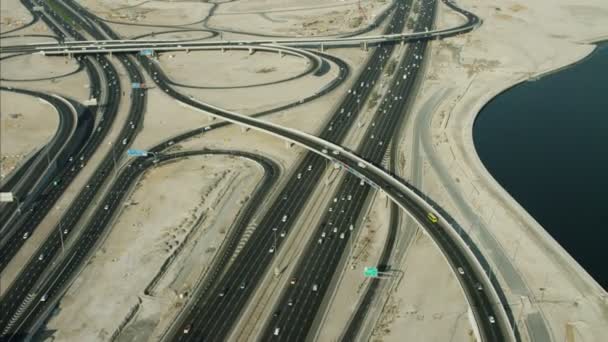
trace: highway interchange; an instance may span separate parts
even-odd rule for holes
[[[371,193],[378,190],[385,192],[421,224],[433,238],[454,270],[462,267],[464,274],[459,279],[475,316],[480,336],[484,341],[512,340],[516,335],[507,306],[496,301],[500,291],[479,273],[477,263],[447,231],[451,229],[449,215],[436,208],[440,223],[428,222],[428,210],[376,169],[380,165],[401,122],[406,119],[403,114],[414,94],[428,38],[442,37],[447,32],[432,34],[436,3],[431,0],[424,0],[413,31],[425,33],[407,39],[408,43],[402,50],[392,37],[402,33],[412,1],[397,2],[391,9],[383,40],[371,53],[366,65],[317,137],[309,137],[259,121],[255,118],[312,101],[333,90],[349,74],[348,65],[326,53],[294,52],[282,47],[284,53],[298,53],[310,62],[305,73],[318,72],[325,59],[339,65],[340,75],[320,92],[293,103],[245,117],[210,105],[179,92],[156,63],[147,57],[115,52],[117,59],[128,72],[129,82],[142,82],[144,70],[165,93],[183,103],[226,120],[220,123],[199,128],[167,140],[151,149],[156,154],[129,161],[114,179],[115,156],[123,155],[136,134],[145,112],[146,91],[134,89],[128,100],[121,95],[119,77],[113,64],[99,49],[79,48],[83,56],[78,59],[90,77],[92,96],[105,105],[89,108],[104,120],[97,123],[81,148],[71,150],[47,181],[36,201],[22,203],[23,213],[2,238],[1,271],[24,243],[23,233],[31,234],[97,148],[110,127],[121,101],[129,101],[129,117],[121,132],[90,181],[67,211],[58,226],[36,253],[1,298],[0,333],[10,339],[17,340],[35,333],[50,313],[68,284],[109,227],[113,213],[120,205],[133,183],[145,169],[174,159],[201,154],[230,154],[253,159],[265,165],[267,179],[254,196],[262,196],[271,187],[278,172],[270,160],[236,151],[199,151],[162,153],[177,142],[233,122],[263,130],[311,149],[290,172],[291,176],[278,192],[250,239],[232,262],[227,262],[234,253],[235,244],[257,206],[250,206],[238,220],[209,278],[197,288],[191,300],[164,337],[168,340],[221,340],[227,338],[263,276],[267,273],[284,240],[293,229],[298,217],[331,160],[350,172],[342,180],[305,251],[291,278],[298,279],[282,291],[275,315],[265,323],[264,340],[304,340],[309,338],[322,306],[324,295],[330,291],[332,278],[339,268],[350,239],[360,227],[360,214]],[[61,5],[93,40],[121,40],[105,23],[73,1],[57,2],[24,2],[33,13],[33,6],[44,6],[43,14],[33,18],[43,20],[58,36],[79,41],[89,40],[54,11]],[[350,131],[392,54],[401,55],[388,92],[382,99],[360,146],[355,152],[357,160],[350,156],[351,152],[338,147]],[[70,236],[86,209],[93,205],[95,196],[110,179],[111,184],[85,227],[81,227],[76,237]],[[477,17],[446,2],[451,7],[463,14],[468,20],[457,32],[467,32],[480,24]],[[32,47],[17,46],[13,48],[3,48],[3,52],[33,52]],[[249,41],[243,47],[279,42],[280,40]],[[197,47],[192,45],[169,43],[171,50]],[[66,253],[60,254],[65,239],[74,239]],[[137,43],[129,52],[136,52],[145,47]],[[36,179],[26,176],[26,182],[33,185]],[[289,46],[302,46],[301,42],[290,41]],[[244,44],[223,42],[227,46]],[[485,291],[477,290],[482,282]],[[41,301],[42,296],[53,299]],[[378,44],[377,38],[369,41]]]

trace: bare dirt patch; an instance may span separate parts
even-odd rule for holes
[[[49,104],[29,95],[15,93],[7,91],[0,91],[0,180],[5,177],[29,155],[48,142],[55,133],[58,127],[59,119],[58,114],[54,107]]]

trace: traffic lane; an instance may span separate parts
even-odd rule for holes
[[[282,221],[282,216],[286,211],[273,209],[269,211],[274,214],[268,222],[261,221],[256,230],[263,230],[263,234],[257,235],[255,239],[252,237],[233,263],[238,270],[227,272],[225,279],[210,292],[209,308],[204,307],[205,302],[198,306],[197,310],[191,315],[199,318],[208,325],[212,325],[217,322],[226,321],[222,315],[235,315],[243,302],[247,300],[250,293],[254,288],[253,283],[263,275],[265,266],[269,258],[273,258],[276,252],[268,253],[274,242],[272,227],[284,227],[288,225]],[[280,196],[288,195],[288,205],[294,206],[304,199],[310,188],[315,186],[316,176],[310,171],[311,176],[305,177],[304,182],[308,178],[305,191],[297,192],[301,196],[293,196],[293,192],[283,192]],[[196,327],[192,329],[192,336],[201,336]],[[281,247],[282,239],[277,238],[277,248]],[[245,284],[245,289],[236,290],[241,284]],[[203,335],[217,337],[210,332]],[[208,313],[213,313],[213,317],[203,315]],[[322,169],[313,165],[313,169]],[[288,220],[294,219],[292,215]],[[221,297],[218,293],[224,293]]]
[[[359,211],[363,203],[361,199],[367,197],[368,186],[359,186],[359,181],[348,174],[338,194],[351,193],[352,200],[339,201],[340,206],[336,208],[338,215],[329,215],[325,217],[323,222],[327,222],[327,227],[319,226],[315,235],[309,242],[304,258],[304,264],[300,264],[290,277],[297,279],[296,284],[291,286],[281,298],[278,310],[282,311],[278,317],[273,317],[267,326],[265,338],[272,338],[274,331],[278,326],[282,332],[280,336],[284,339],[289,340],[296,337],[302,337],[302,331],[307,330],[314,316],[311,312],[315,306],[306,304],[318,297],[322,297],[327,285],[326,280],[328,275],[333,275],[333,261],[336,257],[341,244],[345,246],[347,242],[354,234],[349,229],[350,225],[355,223],[353,218]],[[321,245],[317,240],[323,232],[327,233]],[[317,285],[317,291],[312,290],[313,285]],[[303,310],[296,310],[299,308],[307,308]],[[292,301],[292,307],[288,303]],[[332,222],[331,227],[328,222]],[[343,238],[339,237],[344,234]]]
[[[58,159],[61,150],[69,140],[72,132],[75,130],[77,121],[76,115],[66,103],[55,97],[38,92],[15,88],[0,87],[0,90],[23,94],[38,98],[47,102],[54,107],[58,114],[59,118],[58,126],[50,140],[34,157],[15,172],[19,173],[19,179],[14,178],[10,188],[3,190],[12,192],[14,197],[19,199],[19,203],[25,212],[31,205],[31,197],[29,197],[35,185],[47,174],[49,180],[55,177],[56,171],[49,175],[49,172],[54,171],[51,166],[56,163],[60,167]],[[17,202],[2,204],[2,212],[0,215],[0,227],[6,228],[5,226],[14,213],[17,208]],[[4,235],[2,240],[6,240],[6,235]],[[24,165],[28,168],[23,169]]]

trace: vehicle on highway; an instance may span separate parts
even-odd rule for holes
[[[287,303],[288,306],[293,306],[294,302],[293,303],[293,299],[290,298]]]
[[[280,310],[275,310],[277,311],[274,311],[272,316],[274,317],[278,317],[280,314]]]
[[[104,211],[105,209],[106,211],[109,209],[109,205],[106,204],[104,207]]]
[[[319,238],[318,243],[321,244],[323,243],[323,239],[321,238]]]
[[[313,292],[317,292],[318,290],[318,286],[317,284],[313,284],[312,289]]]
[[[324,238],[326,237],[326,232],[322,232],[321,237]]]
[[[465,273],[462,267],[458,267],[458,269],[457,269],[459,274],[464,275]]]
[[[279,329],[278,327],[274,329],[274,333],[272,333],[276,336],[278,336],[280,332],[280,327]]]
[[[29,232],[25,232],[23,235],[23,240],[26,240],[29,236]]]
[[[358,162],[358,164],[357,165],[361,168],[366,168],[366,165],[362,162]]]
[[[297,179],[301,179],[302,175],[303,174],[299,173],[297,175]]]
[[[333,232],[336,233],[337,233],[337,229],[338,231],[337,227],[334,227]]]
[[[221,297],[225,296],[225,295],[228,290],[227,288],[224,288],[224,290],[220,292],[219,297]]]
[[[44,258],[44,254],[40,254],[38,258],[39,261],[42,261]]]
[[[244,289],[245,289],[245,284],[246,283],[242,282],[239,287],[241,290]]]
[[[310,171],[312,170],[312,165],[309,164],[307,170]]]
[[[292,277],[290,281],[291,286],[292,285],[295,285],[297,281],[297,278],[296,277]]]
[[[285,237],[286,236],[286,232],[284,231],[283,230],[280,234],[280,237]]]
[[[435,223],[439,222],[438,221],[437,217],[432,213],[429,212],[427,215],[427,219],[428,218],[430,222]]]
[[[288,217],[287,215],[283,215],[282,220],[282,222],[286,222],[286,221]]]
[[[269,249],[269,253],[272,253],[270,254],[274,253],[275,250],[274,247],[272,247]]]
[[[122,140],[122,144],[125,145],[127,144],[127,138],[126,138]]]
[[[495,318],[493,316],[489,316],[489,319],[490,323],[494,324],[495,322]]]
[[[482,291],[483,289],[483,287],[479,282],[476,287],[478,289],[476,290]]]
[[[47,294],[44,294],[41,298],[40,300],[41,302],[45,302],[47,299]]]
[[[340,239],[344,239],[345,238],[345,234],[343,233],[340,234]]]
[[[191,324],[189,324],[184,328],[183,332],[184,334],[188,334],[190,331],[192,327]]]
[[[66,235],[68,234],[69,230],[68,229],[64,229],[63,234]]]

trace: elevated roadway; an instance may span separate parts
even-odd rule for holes
[[[146,41],[130,40],[82,41],[64,42],[60,44],[54,43],[13,46],[4,47],[1,52],[37,52],[47,55],[67,55],[129,52],[136,53],[148,48],[157,52],[172,51],[191,51],[210,46],[248,45],[249,46],[269,44],[305,48],[319,48],[363,46],[373,46],[388,43],[435,39],[440,39],[470,32],[481,24],[481,20],[474,14],[458,7],[451,0],[444,0],[445,5],[460,14],[466,19],[465,23],[452,28],[433,30],[426,26],[423,31],[410,33],[389,33],[380,35],[330,38],[267,39],[245,40],[228,40],[197,42],[166,40],[150,40]]]

